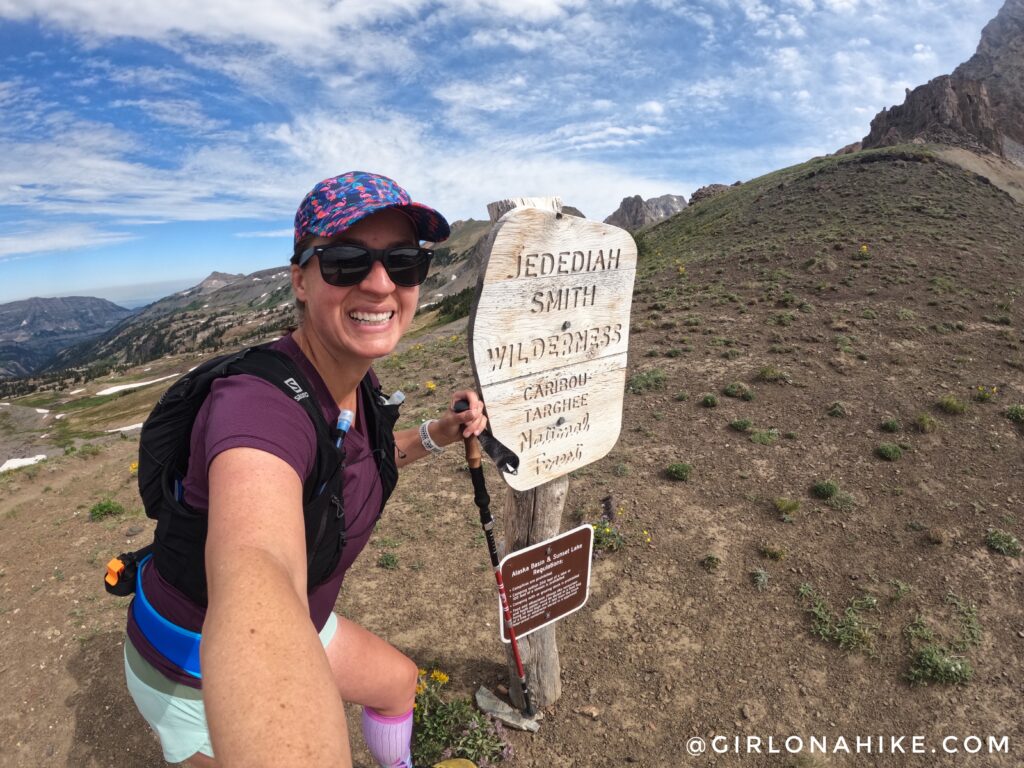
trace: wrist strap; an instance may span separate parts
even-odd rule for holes
[[[434,455],[438,455],[444,452],[444,448],[433,441],[429,433],[428,427],[437,420],[430,420],[422,423],[419,427],[419,435],[423,448],[430,453]]]

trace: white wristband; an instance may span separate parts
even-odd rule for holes
[[[437,420],[430,420],[422,423],[419,428],[419,435],[423,448],[430,453],[434,455],[438,455],[444,452],[444,448],[433,441],[429,433],[428,427]]]

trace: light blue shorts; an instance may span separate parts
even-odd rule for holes
[[[169,763],[182,763],[199,752],[212,758],[213,753],[201,691],[169,680],[141,656],[127,637],[125,643],[125,671],[128,689],[140,712],[160,739],[165,760]],[[337,615],[331,613],[319,635],[325,649],[335,635],[338,625]]]

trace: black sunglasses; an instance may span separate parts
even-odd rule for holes
[[[428,249],[412,246],[405,246],[388,249],[370,249],[353,243],[310,247],[299,255],[298,264],[301,268],[315,255],[319,257],[320,273],[325,282],[333,286],[350,286],[358,284],[370,274],[375,261],[380,260],[392,282],[399,286],[406,287],[418,286],[425,281],[434,252]]]

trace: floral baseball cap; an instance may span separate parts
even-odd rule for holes
[[[450,234],[449,224],[441,214],[426,205],[412,201],[408,193],[393,180],[384,176],[367,172],[353,171],[320,181],[304,198],[297,211],[294,223],[294,243],[308,235],[330,237],[340,234],[357,222],[378,211],[388,208],[400,210],[412,220],[418,240],[436,243],[446,240]]]

